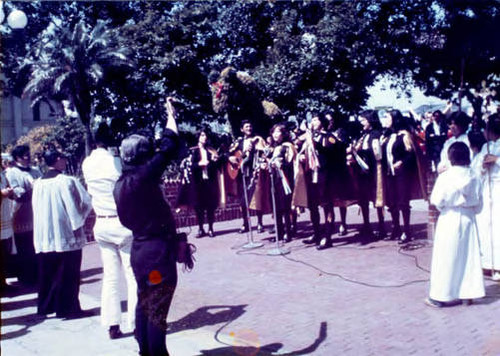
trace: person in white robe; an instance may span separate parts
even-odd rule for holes
[[[445,303],[461,299],[470,302],[474,299],[483,297],[485,293],[481,264],[479,241],[478,237],[475,217],[482,204],[480,191],[481,187],[479,179],[475,176],[469,167],[470,161],[470,151],[464,143],[458,142],[450,146],[448,155],[451,166],[438,177],[431,195],[430,201],[440,212],[435,232],[431,268],[429,297],[425,302],[431,306],[440,307]]]
[[[466,144],[469,149],[471,148],[470,142],[467,133],[466,134],[470,121],[471,121],[470,117],[463,112],[454,112],[451,116],[449,120],[449,125],[452,136],[447,140],[445,142],[441,151],[439,163],[437,169],[438,173],[440,174],[446,170],[451,166],[448,156],[448,152],[449,148],[453,143],[458,142],[462,142]],[[473,155],[472,150],[470,150],[470,159],[472,160]]]
[[[66,159],[59,151],[51,150],[44,153],[44,159],[49,169],[41,178],[36,180],[33,185],[32,202],[34,214],[33,224],[34,228],[34,247],[38,256],[39,276],[38,305],[37,313],[44,316],[55,312],[58,318],[77,318],[90,315],[81,309],[79,299],[80,277],[80,270],[82,258],[82,249],[86,241],[83,231],[85,220],[91,209],[91,199],[83,186],[76,178],[68,176],[62,173],[66,166]]]
[[[480,178],[482,186],[483,207],[477,217],[479,235],[481,247],[483,269],[492,270],[492,280],[500,280],[500,117],[497,113],[489,117],[485,134],[487,141],[473,161],[472,166],[474,171]]]
[[[95,133],[95,140],[97,147],[82,163],[82,170],[89,193],[92,198],[92,205],[96,214],[96,222],[93,230],[95,239],[99,244],[103,266],[103,275],[101,297],[101,324],[108,328],[110,339],[115,339],[123,336],[120,329],[121,315],[120,270],[123,268],[127,285],[127,319],[130,330],[135,329],[135,312],[137,300],[137,285],[130,262],[130,254],[133,236],[132,231],[126,228],[120,223],[113,194],[115,184],[122,172],[120,157],[112,153],[108,147],[112,145],[112,137],[109,127],[103,122]]]

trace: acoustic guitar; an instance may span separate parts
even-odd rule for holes
[[[232,153],[232,156],[236,158],[236,163],[228,162],[226,167],[228,176],[232,179],[236,179],[239,173],[240,169],[245,157],[242,151],[238,149]],[[266,146],[265,142],[263,138],[259,136],[255,136],[254,138],[250,139],[253,146],[253,150],[263,150]]]

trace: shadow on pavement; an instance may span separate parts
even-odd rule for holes
[[[213,325],[221,323],[226,323],[234,320],[241,316],[245,311],[246,305],[226,306],[228,305],[217,305],[213,306],[208,306],[202,307],[180,319],[176,321],[168,323],[167,334],[171,334],[185,330],[196,329],[205,326]]]
[[[210,350],[201,350],[200,356],[208,355],[213,356],[237,355],[242,356],[269,356],[274,355],[283,347],[283,343],[271,343],[261,347],[245,346],[227,346]],[[312,344],[302,349],[286,353],[279,353],[279,355],[286,356],[293,356],[308,355],[314,352],[327,337],[327,322],[321,322],[318,337],[314,340]]]
[[[93,278],[95,279],[82,280],[80,281],[80,285],[86,284],[90,284],[101,281],[101,278]]]
[[[1,304],[1,310],[4,311],[8,311],[25,308],[38,305],[37,304],[37,299],[35,296],[35,298],[23,300],[19,300],[7,302],[3,301]]]
[[[2,340],[15,339],[13,338],[21,337],[29,333],[30,333],[30,328],[36,325],[42,323],[46,319],[45,316],[40,316],[36,314],[32,314],[30,315],[26,315],[9,318],[2,318],[2,327],[10,325],[18,325],[23,326],[19,329],[11,332],[2,333]]]
[[[80,279],[88,278],[89,277],[103,273],[103,268],[101,267],[97,268],[92,268],[84,270],[80,272]],[[86,283],[88,283],[87,281]]]
[[[486,285],[485,288],[485,292],[486,296],[483,298],[479,300],[474,300],[474,304],[485,304],[485,305],[493,303],[499,300],[500,300],[500,284],[496,283],[494,284]]]

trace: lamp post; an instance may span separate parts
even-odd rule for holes
[[[7,17],[7,23],[10,28],[15,29],[22,29],[27,26],[27,22],[28,20],[26,14],[22,11],[17,9],[13,9]],[[4,2],[0,1],[0,24],[2,24],[5,19],[5,14],[3,8],[4,8],[3,3]]]

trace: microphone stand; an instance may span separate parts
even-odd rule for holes
[[[244,164],[248,161],[248,157],[243,160],[240,168],[242,177],[243,187],[244,200],[246,208],[246,217],[248,224],[247,243],[241,247],[247,249],[252,249],[262,247],[264,243],[254,242],[253,237],[253,233],[248,201],[246,181],[244,171]]]
[[[267,251],[267,255],[274,256],[280,255],[284,255],[290,253],[291,251],[283,246],[280,246],[278,235],[279,235],[277,223],[277,214],[275,194],[274,175],[273,170],[270,163],[269,169],[271,180],[271,193],[273,210],[274,220],[274,225],[276,236],[275,240],[276,244],[276,247]]]

